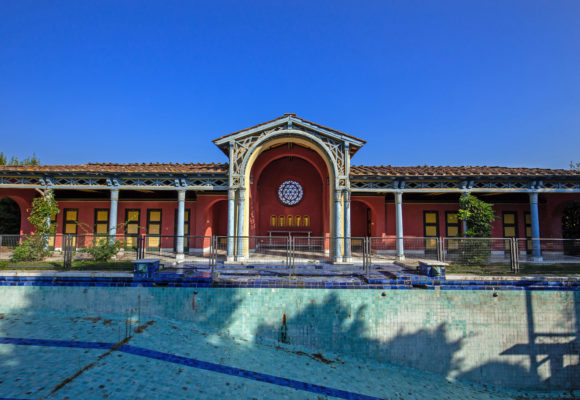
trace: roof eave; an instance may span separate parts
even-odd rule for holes
[[[284,125],[291,126],[295,125],[315,131],[319,133],[347,143],[349,144],[351,158],[367,141],[348,134],[311,122],[295,116],[294,114],[287,114],[282,117],[239,131],[223,136],[212,141],[227,156],[229,156],[229,144],[230,142],[255,133],[278,127]]]

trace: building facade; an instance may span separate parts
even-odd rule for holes
[[[326,249],[335,262],[351,260],[350,238],[376,237],[391,238],[396,242],[398,255],[403,256],[402,237],[459,237],[464,229],[457,217],[459,197],[471,193],[492,204],[497,217],[493,224],[492,237],[562,238],[562,216],[567,205],[580,199],[580,171],[527,168],[482,167],[428,167],[361,166],[351,165],[351,160],[366,141],[303,119],[291,113],[281,117],[222,137],[213,141],[229,158],[229,164],[97,164],[0,167],[0,198],[8,197],[18,204],[21,216],[19,234],[33,233],[27,218],[34,197],[44,190],[53,190],[61,211],[53,220],[58,233],[78,235],[83,234],[118,235],[131,240],[139,235],[158,237],[151,244],[160,248],[173,248],[178,256],[191,250],[187,237],[220,237],[227,249],[228,259],[242,261],[251,249],[251,243],[243,238],[286,236],[327,238]],[[535,256],[541,257],[540,250],[531,248]]]

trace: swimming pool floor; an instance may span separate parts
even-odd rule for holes
[[[156,318],[133,316],[128,319],[121,316],[71,316],[49,313],[35,314],[0,314],[0,398],[23,399],[150,399],[154,398],[173,399],[194,398],[198,399],[229,398],[252,399],[314,399],[337,398],[362,399],[497,399],[554,397],[561,393],[537,393],[512,391],[463,382],[452,382],[440,376],[425,374],[388,364],[327,353],[322,354],[280,343],[259,344],[222,334],[206,332],[187,322]]]

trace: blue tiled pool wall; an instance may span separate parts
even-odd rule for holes
[[[444,375],[448,377],[517,388],[542,389],[579,389],[580,373],[578,334],[580,330],[580,292],[574,291],[357,290],[254,288],[171,288],[167,287],[131,288],[100,287],[2,286],[0,290],[0,313],[49,311],[59,313],[91,316],[116,314],[120,315],[137,314],[190,321],[193,327],[215,334],[224,334],[254,342],[288,346],[322,353],[327,351],[386,362]]]
[[[321,279],[309,281],[286,279],[273,279],[267,276],[261,276],[249,277],[243,280],[212,280],[211,276],[185,276],[181,274],[173,274],[163,273],[150,278],[119,276],[93,276],[89,273],[85,276],[40,275],[34,276],[0,275],[0,286],[68,286],[91,287],[141,287],[240,288],[294,288],[317,289],[394,289],[411,290],[415,289],[436,290],[490,290],[494,291],[513,290],[537,290],[580,291],[580,280],[572,278],[518,279],[479,279],[475,277],[469,280],[448,280],[406,273],[398,273],[396,278],[371,276],[363,280],[344,281],[329,279]]]

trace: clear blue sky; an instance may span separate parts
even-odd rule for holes
[[[353,164],[384,165],[494,165],[566,168],[571,160],[580,161],[580,1],[508,1],[504,0],[458,1],[218,1],[45,1],[7,0],[0,1],[0,151],[23,158],[35,152],[45,164],[96,162],[226,162],[226,158],[210,140],[288,112],[368,140],[368,144],[353,158]]]

